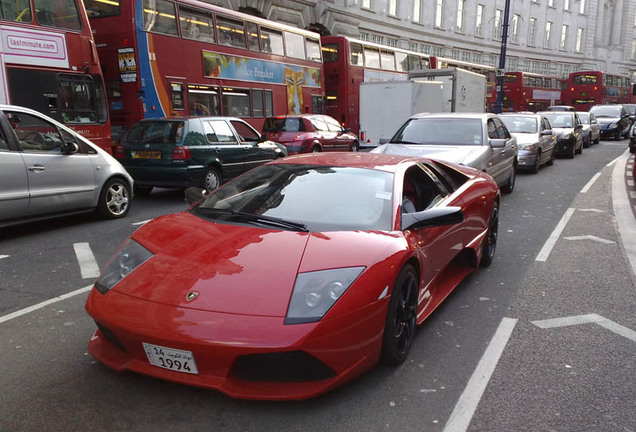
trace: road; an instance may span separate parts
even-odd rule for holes
[[[636,431],[636,363],[636,282],[616,225],[611,190],[617,157],[625,157],[626,141],[603,141],[572,160],[560,159],[537,174],[519,174],[514,193],[503,196],[497,254],[492,266],[470,275],[419,329],[408,361],[398,368],[379,367],[335,391],[309,401],[278,403],[235,400],[213,391],[183,386],[129,373],[116,373],[94,361],[85,348],[96,326],[82,309],[96,268],[102,268],[127,236],[148,219],[187,208],[180,193],[162,190],[136,200],[128,218],[106,222],[85,216],[0,230],[0,431],[197,431],[201,430],[254,431],[472,431]],[[25,309],[68,293],[75,294],[33,310]]]

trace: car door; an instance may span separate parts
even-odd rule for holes
[[[26,167],[20,151],[19,152],[16,143],[11,142],[7,122],[3,121],[0,128],[0,224],[4,221],[24,217],[28,211],[29,199],[28,180]]]
[[[260,134],[248,124],[243,121],[234,119],[229,121],[238,135],[244,154],[244,172],[257,166],[275,159],[275,154],[274,149],[270,143],[261,143]]]
[[[80,152],[67,155],[65,143],[70,141],[75,142],[75,137],[44,118],[32,114],[9,110],[5,110],[22,150],[22,156],[27,172],[30,199],[27,216],[35,216],[44,214],[79,210],[89,208],[93,205],[96,191],[95,177],[92,163],[88,154]]]
[[[331,135],[331,150],[336,151],[349,151],[351,139],[345,134],[343,134],[344,128],[334,119],[330,117],[326,116],[321,116],[324,120]]]
[[[511,171],[515,169],[514,165],[517,154],[517,148],[516,139],[509,132],[507,128],[501,120],[495,117],[493,120],[497,128],[497,132],[499,139],[505,139],[505,147],[499,150],[501,167],[499,171],[504,179],[510,178]]]
[[[548,120],[544,117],[540,119],[540,145],[542,152],[543,157],[545,160],[549,160],[556,144],[556,137],[554,133]]]
[[[329,127],[325,121],[323,116],[314,116],[309,119],[315,131],[314,133],[315,137],[321,144],[322,151],[333,151],[335,147],[334,139],[335,137],[335,132],[329,131]]]
[[[223,181],[226,181],[237,176],[246,171],[245,157],[246,151],[246,144],[240,142],[238,137],[229,123],[224,119],[207,119],[202,121],[203,131],[209,145],[208,164],[217,163],[221,165]]]

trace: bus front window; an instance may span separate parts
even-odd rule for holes
[[[29,0],[24,0],[10,1],[2,0],[0,3],[0,17],[5,20],[20,22],[32,22],[32,15]]]
[[[95,84],[91,77],[85,76],[59,75],[58,79],[59,89],[59,107],[61,116],[65,123],[94,123],[98,122],[98,118],[104,116],[104,109],[97,109],[97,102],[98,98],[95,92]],[[102,96],[98,99],[105,105],[105,101]]]
[[[36,20],[40,25],[49,26],[73,30],[81,30],[82,27],[78,10],[75,0],[35,0],[34,3]]]
[[[85,5],[86,10],[89,18],[99,18],[112,16],[116,16],[120,15],[120,0],[110,0],[106,1],[100,0],[83,0]]]

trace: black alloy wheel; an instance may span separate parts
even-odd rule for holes
[[[419,281],[414,267],[409,264],[402,269],[396,279],[388,306],[384,332],[381,356],[381,362],[391,366],[396,366],[404,362],[409,353],[416,330],[418,287]]]
[[[480,265],[484,267],[488,266],[493,262],[496,250],[498,233],[498,219],[499,215],[498,211],[499,205],[497,201],[494,201],[491,211],[486,237],[482,246],[482,256]]]

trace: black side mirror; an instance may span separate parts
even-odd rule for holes
[[[73,141],[68,141],[66,142],[65,142],[63,147],[66,154],[74,154],[79,152],[79,147],[77,143]]]
[[[434,208],[412,213],[403,213],[402,215],[401,224],[402,230],[418,228],[426,228],[431,227],[457,224],[463,222],[463,213],[460,207],[443,207],[439,208]]]
[[[260,143],[264,142],[268,140],[268,136],[266,135],[260,135],[258,141]]]

